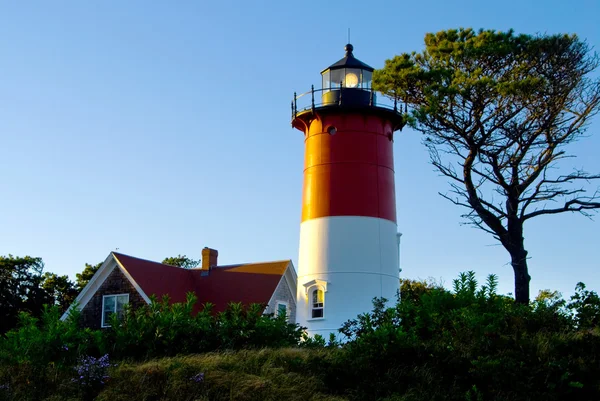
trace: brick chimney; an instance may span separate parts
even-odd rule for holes
[[[205,271],[209,271],[210,269],[211,268],[217,266],[218,251],[217,250],[206,247],[205,246],[202,250],[202,265],[201,270]]]

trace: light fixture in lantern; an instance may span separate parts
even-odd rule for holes
[[[350,72],[345,75],[345,80],[344,85],[345,87],[354,88],[358,85],[359,81],[358,76],[355,74]]]

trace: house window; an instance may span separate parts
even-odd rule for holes
[[[288,305],[287,303],[282,301],[278,301],[276,305],[276,309],[275,314],[277,316],[283,315],[287,317],[289,317],[288,309]]]
[[[322,288],[315,288],[312,292],[311,300],[311,304],[312,318],[323,318],[324,314],[324,292]]]
[[[124,312],[125,306],[129,301],[129,294],[118,294],[114,295],[107,295],[103,296],[102,313],[102,318],[101,327],[110,327],[109,320],[110,322],[110,316],[115,313],[121,318]]]

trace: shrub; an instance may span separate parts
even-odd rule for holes
[[[394,307],[385,309],[385,300],[375,299],[372,311],[347,322],[340,330],[349,341],[344,347],[344,352],[337,354],[328,368],[326,381],[331,389],[341,394],[352,394],[352,399],[453,400],[527,400],[598,399],[600,386],[600,336],[597,331],[579,331],[585,324],[575,325],[569,310],[557,294],[547,294],[529,305],[516,304],[512,299],[496,294],[496,277],[491,275],[484,286],[479,287],[473,272],[462,273],[454,282],[453,292],[437,287],[422,288],[417,292],[413,292]],[[579,297],[594,305],[593,295],[581,293]],[[586,317],[585,322],[594,322]],[[586,312],[595,310],[588,307]]]
[[[10,331],[0,340],[0,364],[27,364],[42,366],[51,363],[60,367],[73,365],[80,354],[98,354],[102,346],[102,338],[100,332],[88,329],[83,329],[79,326],[80,314],[75,307],[64,322],[60,320],[61,313],[58,306],[50,306],[44,305],[41,318],[35,318],[24,312],[20,313],[17,328]]]
[[[264,305],[252,305],[245,307],[238,303],[231,303],[224,312],[216,314],[212,313],[213,306],[209,304],[203,306],[198,313],[194,313],[195,295],[190,292],[185,303],[170,304],[166,296],[160,303],[153,299],[151,303],[134,311],[126,310],[122,320],[113,315],[110,329],[105,331],[106,343],[111,344],[110,353],[119,358],[132,358],[139,359],[205,352],[221,349],[233,349],[292,346],[297,345],[302,334],[302,330],[298,325],[287,322],[284,316],[263,315]]]

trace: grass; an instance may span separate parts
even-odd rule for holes
[[[366,348],[271,348],[252,350],[225,351],[160,358],[142,361],[120,360],[108,370],[109,379],[105,385],[92,388],[73,381],[77,373],[72,366],[22,364],[0,366],[0,401],[74,401],[78,400],[123,401],[209,401],[231,400],[248,401],[310,400],[337,401],[379,400],[386,401],[421,401],[428,400],[477,401],[481,400],[510,401],[560,400],[567,399],[596,400],[600,390],[597,377],[600,341],[599,332],[539,333],[521,339],[519,347],[513,344],[489,353],[471,353],[466,350],[449,352],[428,347],[408,352],[377,353],[371,345]]]
[[[110,381],[96,400],[148,400],[237,400],[241,401],[314,400],[342,401],[346,399],[323,394],[324,384],[319,377],[306,369],[311,359],[320,356],[321,351],[294,349],[265,349],[261,350],[215,353],[158,359],[142,363],[124,363],[113,369]],[[204,373],[204,379],[198,383],[193,379],[200,373]]]
[[[0,400],[42,400],[49,401],[68,400],[129,401],[133,400],[148,401],[218,401],[222,400],[251,401],[311,400],[328,401],[345,401],[349,399],[328,394],[320,372],[311,367],[319,360],[336,351],[323,349],[316,350],[284,348],[277,349],[246,350],[234,352],[220,352],[156,359],[143,362],[121,362],[109,369],[110,380],[98,391],[89,394],[71,381],[73,374],[70,370],[58,370],[49,366],[43,379],[38,377],[38,383],[46,382],[42,387],[33,385],[29,392],[22,388],[0,392]],[[28,371],[27,367],[23,367],[16,382],[32,384],[33,376],[41,372]]]

